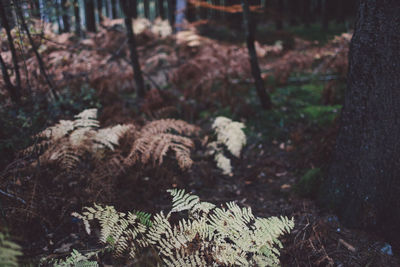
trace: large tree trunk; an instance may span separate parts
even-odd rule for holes
[[[85,11],[86,27],[87,31],[92,32],[96,32],[96,26],[95,13],[95,9],[94,0],[86,0],[85,3]]]
[[[263,109],[271,109],[271,103],[269,95],[266,93],[263,80],[262,80],[256,52],[254,43],[255,39],[255,34],[256,26],[254,22],[251,18],[248,0],[242,0],[243,14],[243,19],[245,28],[246,36],[246,41],[248,49],[250,60],[252,74],[255,82],[255,85],[260,102]]]
[[[359,8],[355,32],[350,46],[348,84],[344,105],[341,117],[341,126],[337,141],[336,149],[327,179],[325,181],[321,197],[326,204],[336,209],[341,216],[342,220],[350,226],[383,229],[390,236],[399,238],[400,214],[400,199],[398,195],[400,191],[400,51],[400,0],[361,0]]]

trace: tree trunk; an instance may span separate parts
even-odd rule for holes
[[[79,6],[78,0],[74,0],[74,4],[73,2],[74,7],[75,25],[75,31],[76,35],[81,36],[81,20]]]
[[[311,0],[303,0],[303,11],[302,15],[303,19],[302,19],[304,24],[306,28],[310,27],[311,17],[311,11],[310,13],[311,5]]]
[[[117,17],[117,13],[116,0],[111,0],[111,11],[112,19],[116,19]],[[128,0],[124,0],[122,1],[126,1]]]
[[[94,0],[86,0],[85,3],[85,11],[86,27],[87,31],[92,32],[96,32],[96,28],[95,11]]]
[[[98,19],[100,23],[103,21],[102,12],[103,7],[103,3],[102,0],[97,0],[97,9]]]
[[[137,89],[137,94],[138,98],[143,98],[145,95],[145,86],[141,69],[139,61],[139,56],[137,50],[136,40],[132,25],[132,20],[133,14],[132,9],[132,5],[137,5],[136,0],[132,1],[121,1],[125,15],[125,24],[126,28],[130,52],[130,57],[132,66],[134,73],[134,77]]]
[[[329,0],[320,0],[322,3],[322,27],[324,31],[328,30],[329,26],[330,17],[328,12],[329,8],[330,5]]]
[[[277,10],[276,8],[277,18],[276,16],[275,21],[276,29],[278,30],[282,30],[283,28],[283,18],[284,4],[284,0],[276,0],[277,2]]]
[[[400,199],[398,195],[400,191],[400,75],[400,2],[396,0],[361,0],[359,8],[356,28],[351,42],[349,58],[348,88],[345,97],[345,102],[341,116],[341,124],[334,155],[327,179],[325,180],[321,197],[325,204],[336,209],[342,219],[347,225],[355,227],[370,227],[376,229],[383,229],[390,237],[399,238],[400,212]]]
[[[5,0],[0,0],[0,14],[1,24],[4,28],[6,32],[9,46],[10,48],[11,53],[16,77],[16,85],[15,92],[16,90],[15,96],[18,97],[20,93],[19,92],[21,88],[21,81],[18,60],[13,38],[11,34],[11,31],[6,12],[5,6],[3,2]]]
[[[67,0],[63,0],[61,1],[62,9],[62,13],[63,27],[64,25],[63,31],[66,32],[70,32],[70,26],[68,10],[69,10],[69,1]]]
[[[176,0],[168,0],[168,19],[171,27],[175,32],[175,16],[176,4]]]
[[[18,103],[20,102],[20,97],[19,92],[12,84],[10,80],[9,73],[8,75],[7,67],[0,53],[0,66],[2,74],[6,89],[9,93],[10,97],[13,102]]]
[[[249,53],[252,74],[255,81],[255,85],[260,102],[263,109],[271,109],[271,103],[270,98],[265,89],[263,80],[262,80],[259,66],[256,52],[254,43],[255,39],[254,37],[256,28],[254,23],[250,16],[250,13],[248,0],[242,0],[243,14],[243,20],[245,28],[246,36],[246,41]]]
[[[53,81],[51,79],[48,75],[46,71],[45,65],[32,38],[24,17],[22,8],[18,0],[14,0],[15,7],[17,15],[20,21],[22,29],[26,32],[29,41],[31,45],[33,51],[37,59],[40,71],[43,76],[44,77],[55,100],[59,99],[54,87]]]
[[[149,4],[150,6],[149,0],[143,0],[144,14],[145,18],[150,19],[150,8]]]
[[[163,0],[157,0],[157,12],[158,16],[160,16],[163,20],[165,19],[165,15],[164,2]]]

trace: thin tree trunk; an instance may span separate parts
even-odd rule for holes
[[[150,19],[150,13],[149,0],[143,0],[144,12],[144,14],[145,18]]]
[[[134,73],[134,77],[137,89],[137,94],[138,98],[143,98],[145,95],[145,85],[139,61],[139,56],[137,50],[136,40],[132,25],[132,20],[133,14],[132,9],[132,5],[136,5],[136,0],[132,1],[121,1],[125,15],[125,24],[126,28],[130,52],[130,57],[132,66]]]
[[[160,16],[164,21],[165,17],[164,1],[164,0],[157,0],[157,4],[158,16]]]
[[[282,30],[283,28],[283,18],[284,4],[284,0],[276,0],[277,2],[277,13],[278,17],[276,17],[275,21],[276,29],[278,30]]]
[[[6,11],[5,6],[3,2],[5,0],[0,0],[0,15],[1,23],[4,28],[6,32],[9,45],[12,57],[16,79],[16,95],[19,95],[19,91],[21,88],[21,83],[20,72],[18,62],[18,60],[13,38],[12,38],[10,26],[6,15]]]
[[[324,31],[328,30],[329,26],[329,21],[330,19],[328,11],[329,9],[329,0],[319,0],[322,1],[322,27]]]
[[[96,32],[96,28],[95,11],[94,0],[86,0],[85,3],[85,11],[86,27],[87,31],[92,32]]]
[[[61,5],[62,3],[62,17],[63,23],[64,29],[63,27],[63,32],[70,32],[70,26],[68,10],[69,10],[69,0],[62,0]]]
[[[10,95],[12,101],[18,104],[20,101],[20,95],[18,90],[12,85],[7,69],[7,67],[0,53],[0,66],[4,82],[5,82],[5,86]]]
[[[270,98],[265,89],[263,80],[262,80],[256,52],[254,43],[255,39],[254,34],[255,36],[255,24],[251,17],[250,12],[249,5],[247,0],[242,0],[243,14],[243,20],[245,28],[246,36],[246,41],[249,54],[252,74],[255,82],[255,85],[260,102],[263,109],[271,109],[271,102]]]
[[[176,0],[168,0],[168,19],[172,29],[175,31],[175,16],[176,4]]]
[[[97,11],[98,17],[100,24],[103,20],[102,11],[103,7],[103,3],[102,0],[97,0]]]
[[[75,25],[75,31],[76,35],[81,36],[82,31],[81,30],[81,20],[79,6],[78,0],[74,0],[74,4],[73,2],[74,7]]]
[[[63,27],[62,29],[61,22],[62,18],[60,12],[60,5],[58,0],[56,0],[55,5],[56,19],[58,27],[58,32],[60,35],[63,31]]]
[[[303,3],[303,22],[306,28],[310,27],[311,17],[310,9],[311,7],[311,0],[304,0]]]
[[[54,85],[51,79],[48,75],[45,68],[45,65],[39,53],[30,33],[29,29],[27,25],[23,14],[22,9],[18,0],[13,0],[15,7],[17,15],[19,18],[23,29],[26,33],[29,41],[31,45],[33,51],[37,59],[39,67],[41,73],[44,77],[46,81],[50,88],[50,90],[54,98],[58,101],[58,96],[55,90]]]
[[[327,206],[335,208],[344,223],[349,226],[371,228],[382,230],[387,234],[387,238],[398,239],[400,235],[400,200],[399,196],[400,188],[400,145],[399,141],[400,137],[400,27],[400,2],[396,0],[369,0],[360,2],[357,21],[350,47],[349,60],[348,86],[345,97],[345,102],[341,116],[340,131],[337,140],[334,157],[324,184],[321,198]]]
[[[117,11],[116,4],[116,0],[111,0],[111,11],[112,19],[116,19],[117,17]],[[128,0],[124,0],[122,1],[126,1]]]

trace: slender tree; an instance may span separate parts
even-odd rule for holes
[[[256,52],[254,43],[255,41],[255,31],[256,29],[254,21],[251,17],[250,12],[248,0],[242,0],[243,16],[243,20],[245,28],[246,36],[246,41],[249,54],[250,61],[252,74],[255,82],[255,85],[260,102],[263,109],[271,109],[271,103],[270,98],[265,89],[263,80],[262,80]]]
[[[20,96],[19,92],[11,82],[10,77],[8,73],[6,64],[3,59],[0,52],[0,66],[2,74],[6,89],[8,91],[12,101],[16,103],[19,103],[20,101]]]
[[[276,2],[276,16],[275,21],[276,29],[278,30],[282,30],[283,28],[283,20],[284,4],[284,0],[275,0]]]
[[[143,0],[144,14],[145,18],[148,18],[149,20],[150,16],[150,4],[149,2],[151,1],[147,0]]]
[[[21,83],[20,72],[18,63],[18,59],[15,47],[13,38],[11,34],[11,31],[7,16],[5,7],[6,7],[3,2],[5,0],[0,0],[0,16],[1,24],[4,28],[6,32],[9,46],[11,52],[16,78],[16,86],[15,91],[16,91],[15,95],[17,96],[19,95],[19,91],[21,88]]]
[[[163,19],[165,19],[165,13],[164,4],[164,0],[157,0],[157,15],[161,17]]]
[[[103,2],[102,0],[97,0],[97,13],[99,22],[102,22],[103,18],[102,16]]]
[[[136,0],[122,0],[121,2],[125,15],[125,25],[126,27],[129,46],[131,63],[134,73],[134,77],[137,89],[137,94],[138,98],[143,98],[145,94],[145,85],[139,61],[139,56],[137,50],[136,40],[132,25],[133,12],[132,5],[136,5]]]
[[[13,0],[15,7],[16,12],[21,24],[22,28],[26,33],[31,46],[34,53],[38,62],[39,68],[41,73],[45,79],[55,100],[59,99],[54,86],[53,82],[51,78],[47,73],[46,70],[45,65],[39,53],[36,45],[33,40],[28,27],[26,23],[25,18],[23,14],[22,6],[20,5],[19,0]]]
[[[79,6],[78,0],[74,0],[74,4],[73,2],[74,8],[75,26],[75,31],[76,35],[81,36],[82,33],[81,28],[81,20]]]
[[[63,32],[70,32],[70,27],[69,16],[68,12],[70,5],[69,0],[62,0],[61,2],[62,10],[62,14],[63,28]]]
[[[96,32],[96,26],[95,13],[95,9],[94,0],[85,0],[85,13],[86,27],[87,31],[92,32]]]
[[[175,16],[176,4],[176,0],[168,0],[168,19],[171,26],[174,31],[175,31]]]
[[[323,187],[321,197],[325,204],[336,209],[343,221],[352,227],[370,227],[383,230],[387,233],[389,238],[398,238],[400,233],[400,199],[398,195],[400,191],[400,142],[400,37],[400,2],[396,0],[360,0],[358,16],[354,34],[350,45],[348,83],[345,98],[345,103],[341,114],[340,131],[338,137],[333,160]]]
[[[117,17],[117,0],[111,0],[111,13],[112,19],[116,19]],[[127,0],[123,0],[121,1],[125,1]]]

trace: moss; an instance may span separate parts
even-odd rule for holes
[[[294,191],[298,194],[305,197],[316,197],[317,194],[322,181],[323,175],[323,173],[320,168],[312,168],[314,169],[309,169],[301,178],[299,182],[296,185]]]
[[[334,120],[338,115],[341,108],[341,105],[330,106],[312,105],[301,109],[301,113],[304,114],[305,118],[309,120],[312,123],[322,127],[327,126],[333,122]]]

